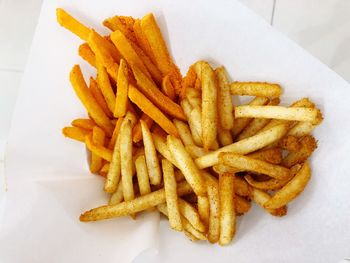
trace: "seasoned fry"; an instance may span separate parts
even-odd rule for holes
[[[226,165],[220,163],[218,164],[217,164],[212,167],[215,173],[219,174],[228,173],[235,173],[240,172],[240,170],[236,168]]]
[[[218,242],[220,235],[220,204],[218,186],[214,186],[213,184],[208,184],[207,188],[209,203],[210,212],[209,217],[209,221],[208,234],[207,238],[210,243],[214,243]]]
[[[173,122],[179,133],[181,139],[185,146],[189,145],[193,145],[194,143],[189,126],[184,122],[175,119]]]
[[[64,10],[60,8],[57,8],[56,11],[57,20],[59,24],[67,29],[76,35],[80,38],[85,41],[87,41],[90,31],[90,29],[85,26],[69,14]]]
[[[123,195],[123,186],[121,182],[121,180],[118,185],[117,189],[112,195],[110,198],[108,205],[116,205],[122,202],[124,198]]]
[[[317,125],[313,124],[309,122],[298,122],[295,126],[290,129],[287,135],[290,135],[295,137],[300,138],[304,136],[309,135],[314,129]]]
[[[111,136],[113,131],[113,126],[109,119],[101,108],[96,101],[90,92],[85,82],[81,71],[79,65],[75,65],[70,73],[70,81],[72,85],[74,90],[82,103],[95,122],[106,132],[107,136]]]
[[[289,169],[282,166],[272,164],[259,160],[254,159],[249,157],[234,153],[220,153],[219,158],[220,162],[226,165],[234,167],[238,169],[248,171],[265,174],[276,179],[280,179],[281,180],[285,179],[289,177],[290,173]]]
[[[276,192],[274,196],[268,201],[264,203],[264,207],[268,209],[276,209],[282,207],[294,199],[303,191],[311,177],[311,170],[309,165],[306,161],[303,166],[295,176],[295,177],[290,180],[283,188]]]
[[[194,88],[196,79],[197,79],[196,73],[193,66],[190,66],[190,67],[187,72],[185,77],[182,80],[182,88],[180,94],[180,98],[183,99],[184,99],[186,94],[187,94],[187,89],[190,88]]]
[[[176,160],[175,159],[172,155],[171,151],[170,151],[166,141],[164,138],[157,134],[153,133],[152,136],[154,144],[156,149],[163,157],[169,161],[178,168],[179,168],[179,165],[178,165]]]
[[[133,17],[127,16],[115,16],[108,18],[103,21],[103,25],[110,29],[112,32],[119,30],[128,38],[132,41],[136,42],[136,38],[133,31],[133,26],[135,21]]]
[[[96,65],[97,63],[97,82],[100,89],[104,97],[110,111],[114,113],[116,101],[115,95],[112,87],[106,70],[102,64],[102,63],[99,56],[97,56]]]
[[[140,120],[142,129],[143,141],[145,151],[145,155],[150,181],[151,184],[155,185],[159,185],[161,182],[161,171],[156,151],[151,133],[146,124],[144,121]]]
[[[176,183],[173,166],[172,165],[168,160],[164,159],[162,161],[162,167],[164,179],[164,185],[167,207],[168,207],[169,221],[171,228],[172,228],[177,231],[182,231],[183,229],[180,212],[179,200],[177,194],[177,190]]]
[[[282,94],[282,90],[280,86],[281,85],[263,82],[235,82],[231,83],[230,88],[231,94],[236,95],[244,95],[262,97],[278,97]]]
[[[185,147],[187,151],[192,158],[198,158],[207,154],[209,152],[204,149],[204,148],[197,146],[193,144],[188,144],[190,145],[186,145]]]
[[[171,134],[177,137],[179,136],[176,128],[173,124],[159,109],[140,92],[134,87],[130,85],[129,88],[128,95],[130,100],[134,103],[146,114],[150,117],[161,127],[169,134]]]
[[[290,135],[287,135],[278,142],[278,146],[282,148],[291,152],[295,152],[299,151],[299,150],[301,146],[300,142],[299,142],[298,138],[295,137]]]
[[[159,107],[159,109],[172,116],[181,120],[187,120],[181,107],[160,91],[153,81],[150,80],[140,69],[136,67],[132,67],[133,72],[139,88],[155,105]]]
[[[105,134],[103,130],[97,126],[94,126],[92,132],[92,139],[94,144],[104,146],[105,138]],[[99,156],[93,153],[91,154],[91,158],[90,169],[91,173],[97,173],[102,167],[102,158]]]
[[[270,148],[266,149],[263,149],[252,153],[246,156],[260,160],[265,161],[272,164],[280,164],[282,161],[282,150],[278,148]]]
[[[166,75],[162,80],[162,92],[172,100],[176,99],[175,98],[175,92],[170,80],[170,76],[168,75]]]
[[[206,229],[208,228],[209,224],[209,215],[210,211],[209,204],[209,200],[207,196],[198,196],[197,199],[197,203],[199,216],[201,221],[205,225]]]
[[[257,181],[253,179],[251,175],[246,175],[244,178],[251,186],[257,189],[264,190],[276,190],[282,188],[291,178],[289,177],[285,179],[281,180],[279,180],[272,178],[266,181]]]
[[[199,214],[195,208],[190,204],[183,200],[184,199],[179,198],[178,200],[178,204],[181,215],[188,220],[195,229],[201,232],[203,232],[205,231],[205,227],[203,223],[201,222]]]
[[[120,130],[121,125],[124,119],[125,118],[119,118],[116,123],[115,126],[112,136],[109,142],[108,147],[110,149],[114,149],[114,148],[116,141],[118,135]]]
[[[305,121],[314,123],[318,114],[318,110],[313,108],[295,107],[270,106],[254,106],[247,105],[243,106],[237,106],[235,109],[235,118],[251,118],[249,117],[257,118],[267,118],[287,120],[296,121]]]
[[[203,63],[201,72],[202,90],[202,131],[203,147],[208,150],[213,148],[211,148],[216,138],[217,132],[217,122],[218,117],[217,110],[217,81],[214,72],[208,63]]]
[[[171,135],[167,136],[167,144],[171,153],[173,157],[176,161],[179,166],[179,168],[195,192],[198,196],[205,195],[206,191],[205,187],[205,183],[199,170],[190,156],[187,152],[182,143],[181,140]]]
[[[109,109],[105,99],[100,88],[99,88],[97,83],[96,80],[91,77],[90,80],[90,82],[89,89],[98,104],[106,115],[110,118],[114,117],[113,116],[112,112]]]
[[[308,135],[304,137],[303,137],[300,142],[301,146],[299,151],[295,152],[291,152],[283,159],[282,164],[286,167],[291,167],[296,164],[301,163],[307,160],[308,158],[317,147],[317,143],[314,137]]]
[[[209,167],[219,163],[218,157],[220,153],[226,152],[230,152],[240,154],[247,154],[253,152],[262,148],[278,140],[286,134],[287,130],[287,126],[283,124],[276,126],[267,131],[258,134],[227,146],[221,148],[196,159],[195,160],[196,165],[201,169]]]
[[[104,146],[98,145],[95,144],[92,139],[92,134],[90,134],[85,137],[85,143],[87,148],[93,153],[99,156],[105,160],[110,162],[112,159],[112,151]]]
[[[151,60],[154,64],[156,62],[152,50],[148,41],[142,30],[141,26],[140,19],[136,19],[134,22],[133,28],[137,43],[141,48],[147,55]]]
[[[80,216],[80,221],[86,222],[90,221],[94,221],[106,219],[123,216],[130,215],[156,206],[165,202],[165,193],[164,188],[145,195],[137,198],[130,201],[125,201],[122,203],[115,205],[107,205],[98,207],[90,210],[86,212]],[[189,184],[185,181],[178,184],[177,188],[177,192],[178,196],[182,196],[190,193],[193,191]]]
[[[119,185],[121,173],[121,162],[120,141],[120,135],[117,135],[116,141],[114,145],[113,153],[112,158],[110,163],[110,167],[108,172],[104,187],[104,190],[108,193],[113,193],[117,190],[117,186]]]
[[[224,67],[221,67],[214,70],[218,81],[218,113],[220,126],[221,126],[223,130],[230,130],[232,129],[234,125],[233,108],[232,100],[230,92],[230,86],[229,86],[227,73]]]
[[[246,199],[238,195],[235,195],[235,211],[237,215],[242,215],[246,213],[250,210],[251,206],[251,203]]]
[[[85,138],[91,131],[78,127],[64,127],[62,130],[62,132],[64,136],[78,141],[85,142]]]
[[[232,135],[230,130],[227,130],[223,129],[219,124],[217,127],[218,138],[221,145],[221,146],[225,146],[233,143],[233,140]]]
[[[128,101],[128,88],[129,84],[128,77],[128,68],[126,63],[124,59],[121,59],[120,62],[117,80],[117,89],[115,106],[114,111],[114,117],[118,118],[122,117],[126,114]]]
[[[191,132],[194,141],[197,146],[201,146],[202,144],[202,132],[201,117],[201,113],[200,109],[196,108],[194,111],[187,99],[184,99],[181,101],[181,105],[188,120],[188,122]]]
[[[133,131],[133,142],[136,143],[142,140],[142,135],[141,122],[139,122],[134,126]],[[148,115],[147,115],[143,113],[140,119],[144,121],[149,129],[150,129],[153,123],[152,117],[151,119]]]
[[[252,194],[252,199],[259,205],[264,208],[264,205],[264,204],[268,202],[271,198],[269,194],[261,190],[257,189],[253,189]],[[287,214],[287,208],[286,206],[282,206],[282,207],[275,209],[267,209],[265,208],[271,215],[275,216],[279,216],[279,217],[283,216]]]
[[[225,173],[219,175],[219,200],[220,206],[219,204],[220,210],[220,232],[219,243],[221,246],[228,245],[231,241],[235,233],[236,225],[235,204],[234,200],[235,200],[234,196],[235,190],[235,179],[234,175]]]
[[[91,66],[96,68],[96,58],[94,52],[93,52],[88,44],[89,43],[84,43],[80,45],[78,51],[79,56],[89,63]]]

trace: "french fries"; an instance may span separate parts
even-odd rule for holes
[[[104,20],[103,24],[112,31],[109,35],[102,36],[92,28],[87,27],[60,8],[56,10],[58,23],[85,41],[79,47],[79,55],[97,71],[97,80],[90,76],[90,84],[88,89],[79,65],[75,65],[70,73],[70,81],[76,94],[86,109],[88,118],[79,118],[71,121],[72,126],[61,129],[64,136],[82,142],[91,153],[90,172],[103,176],[105,192],[110,195],[108,204],[89,210],[79,217],[84,222],[101,220],[123,216],[130,216],[135,219],[136,214],[143,211],[152,212],[156,209],[167,217],[172,229],[183,232],[192,242],[204,240],[224,246],[232,242],[236,229],[236,217],[246,214],[251,209],[251,202],[255,202],[274,217],[287,215],[287,205],[303,191],[311,177],[311,172],[308,159],[317,147],[317,140],[310,134],[323,120],[322,112],[307,98],[299,99],[288,107],[279,106],[282,90],[279,84],[260,82],[229,82],[228,75],[223,66],[214,70],[207,61],[199,61],[190,66],[184,79],[172,60],[154,16],[149,13],[141,19],[117,15]],[[255,96],[247,105],[232,105],[232,96]]]

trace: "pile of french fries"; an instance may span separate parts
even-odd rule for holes
[[[287,205],[303,191],[311,176],[308,160],[318,143],[309,133],[322,121],[322,114],[308,98],[300,99],[288,107],[279,106],[282,89],[278,84],[258,82],[230,82],[224,67],[213,69],[206,61],[199,61],[190,66],[186,76],[182,77],[179,70],[172,60],[160,30],[153,15],[149,14],[140,19],[122,16],[109,17],[102,23],[112,31],[110,35],[102,36],[94,30],[85,26],[62,9],[57,9],[58,23],[85,41],[79,48],[79,55],[98,71],[96,78],[91,77],[87,86],[79,65],[75,65],[70,73],[70,81],[75,92],[87,111],[89,118],[75,119],[70,126],[63,128],[63,134],[67,137],[84,143],[91,154],[90,171],[105,178],[104,191],[110,194],[109,204],[85,212],[80,217],[81,222],[94,221],[124,216],[130,216],[135,219],[138,213],[159,211],[167,217],[171,228],[185,233],[192,241],[205,240],[222,245],[228,245],[236,233],[236,217],[248,212],[253,201],[273,216],[284,216],[287,212]],[[247,105],[233,105],[231,96],[254,96]]]

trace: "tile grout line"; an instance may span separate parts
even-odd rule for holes
[[[271,18],[270,25],[273,26],[274,18],[275,13],[276,3],[277,0],[273,0],[273,5],[272,9]]]

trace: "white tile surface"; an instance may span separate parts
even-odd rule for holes
[[[273,6],[273,0],[240,0],[240,2],[241,2],[251,9],[256,13],[263,17],[269,24],[271,21]]]
[[[40,12],[40,8],[42,0],[1,0],[0,5],[0,69],[8,69],[23,70],[25,65],[30,46],[37,21]]]
[[[292,1],[288,0],[277,0],[275,8],[275,13],[273,26],[295,41],[347,80],[350,81],[350,2],[349,0],[296,0]]]

